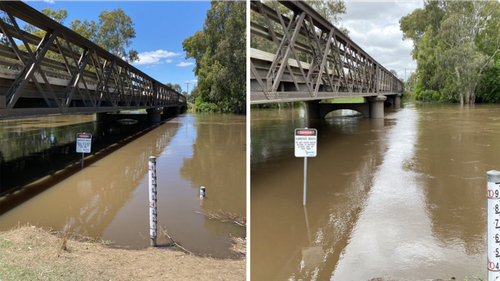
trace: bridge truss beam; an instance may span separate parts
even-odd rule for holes
[[[401,94],[404,90],[404,85],[400,80],[375,60],[355,43],[303,1],[271,1],[271,5],[266,5],[259,1],[251,1],[251,58],[250,62],[251,78],[251,104],[294,101],[299,100],[313,100],[343,97],[389,95]]]
[[[108,52],[82,36],[47,17],[41,13],[20,1],[0,1],[0,9],[6,14],[6,19],[0,19],[0,118],[47,115],[52,114],[72,114],[117,111],[128,109],[135,109],[186,106],[186,100],[184,96],[154,79],[118,57]],[[41,38],[20,28],[20,23],[26,23],[42,31],[45,35]]]

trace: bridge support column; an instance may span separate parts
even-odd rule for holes
[[[147,109],[148,116],[149,118],[149,122],[152,124],[156,124],[160,122],[161,122],[161,110],[158,108],[150,108],[152,109]]]
[[[306,119],[320,119],[322,118],[320,114],[320,106],[319,101],[305,101],[306,117]]]
[[[172,112],[169,107],[165,107],[163,108],[162,119],[164,120],[170,117],[171,117],[172,113]]]
[[[105,112],[101,113],[96,113],[96,122],[100,123],[102,122],[106,122],[107,120],[107,113]]]
[[[401,96],[402,95],[399,94],[395,95],[394,100],[394,108],[397,109],[401,108]]]
[[[384,118],[384,101],[388,98],[386,97],[381,95],[379,96],[370,98],[369,100],[370,106],[370,118]]]

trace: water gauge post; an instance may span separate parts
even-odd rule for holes
[[[156,165],[156,159],[154,156],[150,156],[149,159],[149,208],[150,230],[150,244],[153,248],[157,246],[157,188]]]
[[[500,171],[487,171],[487,240],[488,278],[489,281],[500,280]]]

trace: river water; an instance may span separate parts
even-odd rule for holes
[[[477,105],[469,107],[446,105],[405,104],[403,108],[396,110],[387,110],[383,120],[361,118],[352,112],[339,116],[330,116],[325,120],[306,123],[302,109],[261,110],[252,109],[251,117],[251,280],[367,280],[377,277],[418,280],[455,277],[459,280],[478,274],[486,275],[486,171],[500,168],[500,105]],[[302,207],[303,173],[303,158],[294,158],[293,130],[306,126],[318,129],[318,142],[317,157],[308,159],[307,206]]]
[[[113,241],[117,245],[137,248],[149,246],[148,156],[157,156],[158,206],[158,226],[163,227],[174,240],[194,253],[216,257],[230,257],[231,236],[245,237],[245,227],[210,219],[203,214],[221,210],[245,216],[246,172],[245,150],[246,142],[246,116],[197,114],[183,114],[159,126],[147,129],[138,125],[120,126],[116,124],[101,128],[88,116],[63,116],[2,122],[4,136],[2,140],[4,170],[26,172],[29,165],[42,169],[66,155],[71,159],[45,173],[46,177],[34,177],[38,182],[24,185],[23,191],[0,199],[0,230],[7,230],[19,224],[31,224],[61,230],[66,226],[81,234]],[[91,147],[101,151],[85,160],[85,169],[80,169],[80,163],[71,164],[80,157],[75,152],[75,133],[84,131],[93,133],[97,141]],[[199,187],[206,186],[206,197],[203,201],[199,199]],[[158,245],[169,243],[165,237],[159,237]],[[10,184],[5,172],[0,183]]]

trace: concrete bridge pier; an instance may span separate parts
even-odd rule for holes
[[[164,107],[163,110],[162,119],[166,119],[180,114],[181,112],[181,107]]]
[[[106,122],[107,120],[107,114],[106,112],[102,112],[100,113],[96,113],[96,121],[97,123]]]
[[[378,119],[379,118],[384,118],[384,101],[388,98],[385,96],[379,95],[379,96],[367,98],[368,101],[370,105],[370,118]]]
[[[397,109],[401,108],[401,94],[397,94],[395,95],[387,96],[387,102],[389,102],[391,108]]]
[[[160,108],[150,108],[152,109],[147,109],[148,117],[150,123],[152,124],[156,124],[161,122],[161,112],[162,112]]]
[[[320,104],[318,100],[313,100],[315,101],[305,101],[304,104],[305,102],[306,119],[308,120],[317,119],[321,119],[325,117],[326,116],[321,116],[320,111]]]
[[[394,108],[397,109],[401,108],[401,99],[402,95],[400,94],[398,94],[394,96]]]

